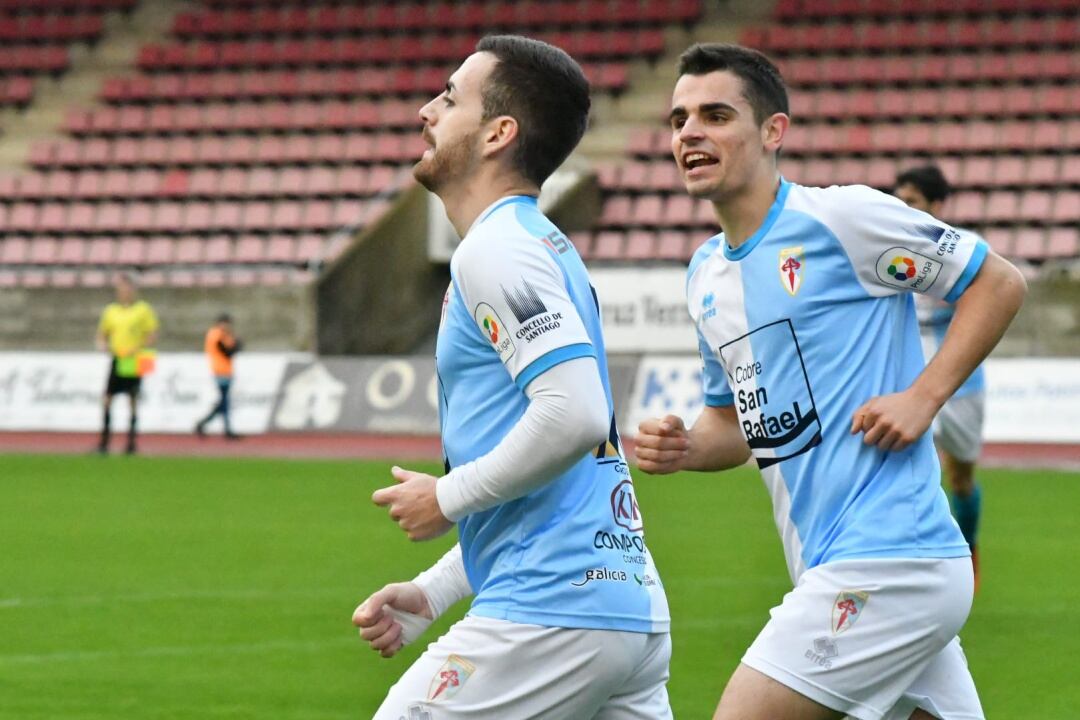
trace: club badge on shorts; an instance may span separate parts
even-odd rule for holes
[[[475,670],[475,666],[457,655],[451,655],[436,673],[429,686],[428,701],[453,698]]]
[[[857,622],[869,597],[869,593],[855,590],[842,590],[838,595],[832,607],[832,630],[834,634],[838,634],[848,629]]]

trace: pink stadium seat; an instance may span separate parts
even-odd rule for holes
[[[676,230],[662,230],[658,235],[655,255],[657,259],[664,260],[683,260],[689,257],[687,236],[685,232]]]
[[[595,234],[592,250],[591,257],[596,260],[610,260],[621,259],[623,256],[623,236],[621,232],[607,231],[603,231]]]
[[[1018,203],[1018,217],[1022,220],[1032,222],[1045,222],[1051,215],[1053,200],[1051,193],[1045,191],[1029,190],[1020,195]]]
[[[625,255],[627,259],[634,260],[641,260],[654,259],[656,252],[655,234],[653,231],[641,230],[632,230],[627,233],[625,248]]]
[[[53,202],[42,203],[40,210],[38,230],[48,232],[62,232],[67,230],[66,220],[67,222],[67,209],[64,204]]]
[[[1025,160],[1019,156],[1000,156],[994,159],[969,157],[965,163],[965,184],[971,185],[990,184],[1001,186],[1014,186],[1022,184],[1024,180]],[[993,168],[989,171],[984,167],[985,163],[993,162]]]
[[[186,202],[183,219],[180,229],[187,232],[199,233],[208,231],[215,227],[213,220],[213,210],[211,204],[203,201]]]
[[[29,256],[30,248],[30,243],[25,237],[15,236],[7,236],[0,243],[0,265],[17,265],[26,264]]]
[[[981,193],[965,191],[954,194],[950,199],[951,210],[947,213],[949,217],[959,224],[967,224],[981,221],[984,217],[983,211],[984,197]]]
[[[30,250],[29,259],[30,263],[40,265],[51,265],[57,263],[58,249],[58,242],[55,238],[47,237],[39,237],[34,239],[30,246]]]
[[[246,234],[239,237],[236,241],[233,256],[233,261],[248,264],[261,262],[265,260],[281,262],[282,260],[268,257],[264,250],[264,239],[258,235]],[[290,236],[274,236],[287,238]],[[273,238],[269,243],[273,246]]]
[[[1071,228],[1051,228],[1048,234],[1046,254],[1050,258],[1071,257],[1080,256],[1080,234],[1075,226]]]
[[[1052,222],[1059,223],[1069,223],[1075,225],[1080,223],[1080,191],[1059,191],[1055,197],[1053,213],[1050,218]]]
[[[87,249],[87,243],[83,238],[77,237],[66,237],[60,240],[57,255],[57,260],[60,264],[69,265],[74,265],[83,264]]]
[[[71,204],[69,208],[67,224],[71,232],[75,232],[84,233],[93,231],[95,224],[95,219],[97,212],[97,206],[90,203],[79,202]]]
[[[155,208],[153,204],[146,202],[134,202],[128,204],[126,223],[127,229],[132,232],[144,233],[153,231],[155,227],[154,222],[154,218]]]
[[[165,265],[174,262],[175,249],[174,244],[171,238],[162,236],[158,236],[149,239],[146,244],[146,251],[144,261],[150,265]]]
[[[1059,176],[1058,168],[1060,159],[1054,155],[1031,156],[1027,163],[1024,181],[1030,185],[1044,185],[1049,186],[1058,182]]]
[[[107,265],[113,263],[113,257],[115,252],[115,248],[111,238],[103,237],[88,238],[85,259],[85,263],[93,265]]]
[[[116,251],[114,262],[121,265],[141,265],[145,263],[146,248],[146,244],[144,240],[138,237],[130,236],[125,236],[121,238],[118,238],[115,245]]]
[[[215,235],[203,241],[205,250],[203,261],[209,264],[218,265],[227,264],[233,260],[232,246],[232,242],[229,236],[225,235]]]
[[[647,195],[639,197],[634,203],[631,219],[632,225],[639,225],[655,227],[660,225],[664,207],[663,198],[658,195]]]
[[[204,242],[202,238],[185,236],[175,240],[175,249],[174,262],[180,264],[198,264],[204,261]]]
[[[1012,251],[1012,256],[1027,259],[1043,259],[1046,253],[1045,238],[1045,231],[1040,228],[1031,228],[1025,227],[1018,230],[1014,235]]]
[[[1019,217],[1018,194],[1010,191],[995,191],[989,193],[986,200],[985,219],[992,222],[1007,221],[1014,221]]]

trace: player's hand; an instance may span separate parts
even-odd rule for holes
[[[353,624],[358,627],[360,637],[384,657],[392,657],[405,645],[411,643],[431,624],[433,617],[426,595],[416,584],[409,582],[389,584],[373,594],[355,609],[352,618]]]
[[[639,424],[635,450],[638,467],[645,472],[651,474],[668,474],[680,470],[689,453],[690,443],[689,434],[682,419],[674,415],[668,415],[663,418],[654,418],[646,420]]]
[[[390,516],[406,533],[411,540],[418,541],[431,539],[446,533],[453,527],[453,523],[444,516],[438,503],[435,489],[437,478],[427,474],[410,471],[394,466],[391,471],[393,476],[400,484],[377,490],[372,497],[373,503],[387,508]]]
[[[864,433],[863,442],[885,451],[897,451],[905,449],[915,442],[928,430],[939,407],[933,402],[916,394],[912,389],[903,392],[874,397],[854,412],[850,434]]]

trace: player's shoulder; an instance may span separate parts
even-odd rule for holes
[[[718,233],[708,239],[698,247],[693,254],[687,268],[687,282],[688,284],[704,262],[717,253],[724,238],[723,233]]]
[[[785,209],[803,212],[816,217],[825,218],[848,215],[862,211],[871,211],[875,207],[883,205],[889,207],[907,207],[900,200],[889,194],[865,185],[836,185],[825,187],[812,187],[791,183]]]
[[[530,264],[549,264],[554,262],[549,251],[561,252],[557,245],[570,243],[553,223],[532,203],[508,203],[497,208],[470,230],[456,250],[451,261],[452,270],[458,272],[497,272],[501,266],[505,268],[523,262]]]

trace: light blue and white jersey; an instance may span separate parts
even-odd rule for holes
[[[954,304],[927,295],[917,294],[915,298],[916,312],[922,335],[922,342],[924,354],[928,362],[940,346],[955,313]],[[960,397],[985,392],[985,372],[981,363],[957,390],[952,397]],[[972,236],[972,242],[986,242],[974,232],[961,228],[955,228],[963,236]]]
[[[448,469],[471,461],[491,451],[522,417],[529,403],[524,390],[534,378],[557,364],[580,357],[596,357],[612,420],[608,439],[553,481],[525,496],[461,519],[458,526],[465,569],[475,595],[470,614],[544,626],[665,633],[669,628],[668,607],[662,585],[644,541],[643,522],[615,423],[598,305],[585,268],[573,245],[538,209],[535,198],[512,195],[492,205],[473,224],[451,259],[451,283],[445,299],[436,352],[439,381],[441,434]],[[534,452],[547,454],[551,449],[539,445]]]
[[[693,257],[688,271],[688,305],[699,335],[707,406],[736,406],[739,421],[770,493],[792,580],[821,563],[852,558],[949,558],[969,555],[968,547],[952,517],[941,486],[938,462],[929,432],[903,452],[885,452],[864,444],[862,435],[850,435],[853,412],[870,398],[907,389],[925,366],[910,290],[952,302],[966,289],[986,257],[986,244],[902,203],[893,197],[864,186],[809,188],[784,181],[760,229],[733,251],[721,234],[709,240]]]

